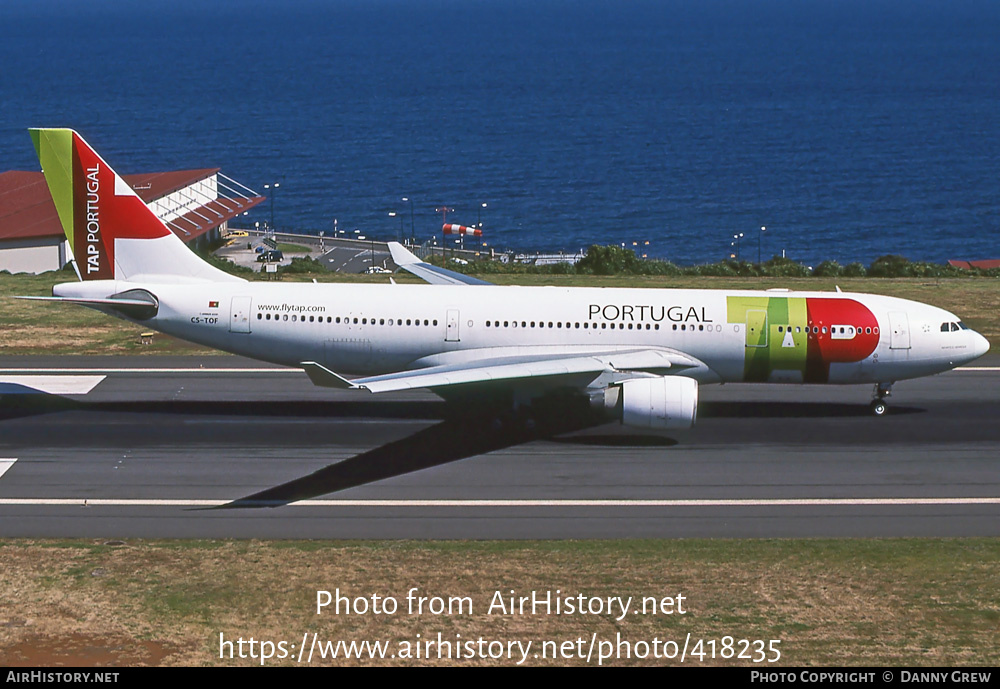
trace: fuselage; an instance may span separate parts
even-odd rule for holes
[[[142,324],[184,339],[253,358],[293,366],[305,361],[321,362],[332,370],[358,374],[380,374],[431,364],[435,356],[465,350],[539,348],[607,349],[644,347],[672,349],[696,361],[682,373],[701,382],[884,383],[938,373],[980,357],[990,347],[984,337],[965,327],[955,315],[931,305],[880,295],[819,292],[481,286],[297,284],[241,282],[189,284],[152,284],[143,282],[95,281],[57,285],[55,295],[70,297],[102,297],[138,288],[156,296],[157,314]]]

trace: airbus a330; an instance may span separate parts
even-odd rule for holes
[[[432,284],[290,284],[246,281],[208,265],[188,249],[76,132],[66,129],[32,129],[31,136],[77,265],[80,281],[55,285],[51,299],[81,304],[190,341],[252,358],[302,368],[316,385],[380,393],[426,387],[445,398],[502,400],[514,407],[527,407],[541,398],[575,398],[605,416],[637,428],[690,428],[696,421],[699,385],[730,382],[874,384],[872,412],[881,416],[893,382],[943,372],[984,355],[989,342],[946,310],[917,302],[872,294],[813,292],[497,286],[423,262],[398,244],[389,244],[395,264]]]

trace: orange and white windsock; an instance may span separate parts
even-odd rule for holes
[[[447,235],[451,235],[455,234],[460,235],[466,235],[480,237],[482,236],[482,230],[456,224],[443,224],[443,234]]]

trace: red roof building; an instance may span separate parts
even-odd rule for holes
[[[965,269],[977,269],[988,270],[1000,268],[1000,259],[987,259],[983,260],[975,260],[971,261],[961,260],[949,260],[948,264],[954,267]]]
[[[218,168],[128,175],[122,177],[174,233],[187,243],[214,242],[228,227],[228,222],[263,201],[264,197],[221,173]],[[42,172],[11,171],[0,174],[0,269],[15,273],[19,272],[38,273],[62,268],[71,258],[63,230]]]

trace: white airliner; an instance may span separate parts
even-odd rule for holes
[[[542,397],[569,395],[630,426],[661,429],[692,427],[696,419],[699,384],[737,382],[875,384],[872,412],[881,416],[893,382],[943,372],[984,355],[989,342],[947,311],[917,302],[870,294],[808,292],[496,286],[424,263],[397,244],[390,244],[394,262],[432,285],[283,284],[246,281],[216,269],[198,258],[157,218],[125,182],[71,129],[32,129],[31,134],[56,207],[73,252],[81,281],[56,285],[52,299],[82,304],[184,339],[253,358],[302,368],[316,385],[378,393],[425,387],[448,399],[503,399],[521,408]]]

